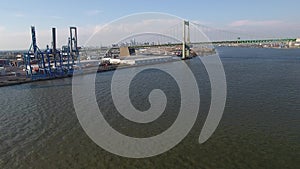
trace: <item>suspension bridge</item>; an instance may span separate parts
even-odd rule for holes
[[[114,43],[113,47],[107,52],[110,53],[115,50],[126,47],[133,49],[152,48],[173,47],[181,50],[182,60],[190,57],[191,50],[196,50],[196,48],[209,48],[209,46],[222,45],[268,45],[282,47],[291,43],[296,42],[297,38],[289,38],[267,37],[260,37],[256,35],[249,35],[251,34],[233,32],[225,30],[217,29],[193,22],[186,21],[182,21],[164,31],[158,32],[146,32],[133,34],[127,37],[115,44]]]

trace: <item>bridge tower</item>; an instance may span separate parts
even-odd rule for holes
[[[183,41],[182,45],[183,43],[182,50],[182,59],[185,59],[189,57],[190,55],[189,47],[190,41],[190,28],[189,21],[185,21],[184,19],[183,24]]]

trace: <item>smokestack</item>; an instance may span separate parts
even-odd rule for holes
[[[56,28],[52,28],[52,45],[53,49],[52,50],[54,51],[52,51],[55,56],[56,52]]]

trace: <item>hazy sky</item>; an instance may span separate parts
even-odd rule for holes
[[[15,49],[25,49],[29,47],[30,43],[30,25],[36,25],[38,40],[43,46],[51,41],[51,27],[57,27],[59,43],[66,43],[68,34],[67,29],[70,25],[79,27],[79,38],[81,42],[86,40],[93,32],[96,26],[102,25],[116,19],[129,14],[141,12],[162,12],[174,15],[190,20],[197,21],[201,23],[212,27],[229,30],[241,30],[259,34],[270,34],[270,32],[274,34],[278,33],[278,36],[295,37],[300,37],[300,23],[299,14],[300,0],[278,0],[268,1],[256,0],[242,1],[228,0],[224,1],[208,0],[204,1],[198,0],[193,1],[189,0],[178,1],[172,0],[111,0],[107,1],[97,0],[84,1],[55,0],[10,0],[8,1],[0,1],[0,50]]]

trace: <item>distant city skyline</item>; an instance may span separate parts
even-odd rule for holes
[[[62,45],[67,43],[68,31],[68,26],[77,26],[79,30],[79,45],[82,45],[92,34],[98,27],[118,18],[135,13],[148,12],[160,12],[167,13],[174,15],[212,27],[232,31],[241,31],[251,33],[256,33],[263,36],[267,36],[273,34],[278,34],[279,37],[300,37],[300,27],[298,10],[300,2],[296,0],[278,1],[260,1],[256,0],[248,1],[240,1],[230,0],[225,2],[215,1],[182,1],[162,0],[140,1],[136,0],[124,1],[117,0],[111,1],[72,1],[60,0],[45,1],[29,0],[25,1],[11,0],[9,1],[0,1],[0,50],[25,49],[29,48],[31,35],[30,34],[30,26],[35,25],[37,30],[38,42],[42,48],[51,43],[51,27],[56,27],[58,36],[58,45]]]

